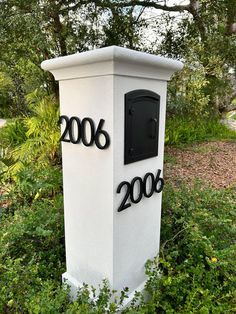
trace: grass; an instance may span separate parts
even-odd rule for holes
[[[191,118],[185,117],[187,118],[179,117],[174,117],[167,119],[165,138],[165,143],[169,145],[189,144],[191,143],[204,141],[225,140],[225,139],[230,140],[236,141],[236,131],[230,130],[224,125],[221,124],[217,118],[213,118],[206,120],[195,120]]]
[[[172,165],[175,165],[177,162],[176,157],[173,156],[167,153],[165,153],[164,156],[164,163],[168,163]]]
[[[190,146],[186,146],[189,148],[187,149],[196,153],[206,154],[214,152],[218,152],[219,150],[219,148],[218,147],[210,146],[203,146],[194,145]]]

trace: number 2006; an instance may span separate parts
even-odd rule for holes
[[[160,168],[157,172],[156,178],[155,176],[154,178],[154,174],[150,172],[146,173],[143,179],[140,177],[135,177],[130,183],[126,181],[121,182],[118,187],[116,193],[120,193],[123,186],[126,186],[126,192],[122,201],[118,209],[118,213],[119,212],[131,206],[131,204],[130,203],[126,203],[129,197],[132,203],[136,204],[140,202],[143,196],[149,198],[153,195],[154,192],[159,193],[162,191],[164,186],[164,182],[163,178],[160,178],[161,171]],[[139,189],[138,195],[135,195],[135,187],[136,183],[138,185]],[[149,189],[148,185],[150,185]],[[150,184],[147,183],[149,182]]]
[[[87,117],[85,118],[81,121],[78,117],[74,116],[70,118],[64,115],[61,115],[58,123],[62,124],[63,120],[64,120],[66,124],[63,132],[59,141],[70,142],[73,144],[79,144],[82,139],[82,143],[86,146],[91,146],[95,143],[96,146],[100,149],[106,149],[110,144],[110,139],[109,135],[106,131],[102,129],[103,126],[105,121],[104,119],[100,119],[100,121],[96,129],[95,124],[92,119]],[[86,134],[87,133],[86,124],[88,124],[90,128],[90,138],[88,141]],[[105,140],[103,144],[100,142],[100,138],[101,134],[103,136]],[[77,130],[77,135],[75,134],[74,130]],[[68,135],[69,139],[66,139],[67,135]]]

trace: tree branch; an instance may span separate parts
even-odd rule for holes
[[[141,6],[147,8],[153,8],[171,12],[181,12],[186,11],[191,12],[192,8],[190,4],[188,5],[180,5],[168,6],[165,4],[163,5],[153,1],[143,0],[136,0],[122,1],[115,3],[110,0],[93,0],[95,1],[90,1],[90,3],[93,2],[98,6],[105,8],[110,8],[115,6],[120,8],[122,7]],[[84,4],[88,4],[88,2],[89,1],[83,0],[78,3],[74,5],[69,7],[70,10],[74,11]]]
[[[122,7],[139,6],[152,8],[159,9],[164,11],[181,12],[186,11],[184,10],[189,11],[190,7],[190,5],[180,5],[168,6],[165,4],[163,5],[153,1],[138,0],[122,1],[118,2],[120,3],[113,3],[112,5],[112,2],[108,0],[102,0],[98,1],[100,6],[107,7],[114,5],[118,7]]]
[[[143,7],[140,11],[138,16],[137,17],[135,21],[135,23],[139,23],[138,22],[145,10],[145,7]]]

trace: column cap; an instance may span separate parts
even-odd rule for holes
[[[97,49],[90,51],[79,53],[43,61],[41,65],[42,68],[51,72],[57,80],[76,78],[89,76],[110,75],[120,75],[144,77],[159,79],[168,80],[175,71],[182,69],[183,63],[179,61],[164,57],[115,46],[108,47]]]

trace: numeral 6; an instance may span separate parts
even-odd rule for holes
[[[96,146],[100,149],[105,149],[110,146],[110,141],[109,134],[104,130],[102,130],[102,128],[104,124],[105,120],[103,119],[101,119],[98,125],[95,135],[95,142]],[[100,137],[102,134],[105,138],[105,143],[103,146],[100,142]]]
[[[155,192],[159,193],[163,190],[164,186],[164,179],[162,178],[160,178],[161,171],[160,168],[157,172],[157,174],[155,179],[154,188]]]

